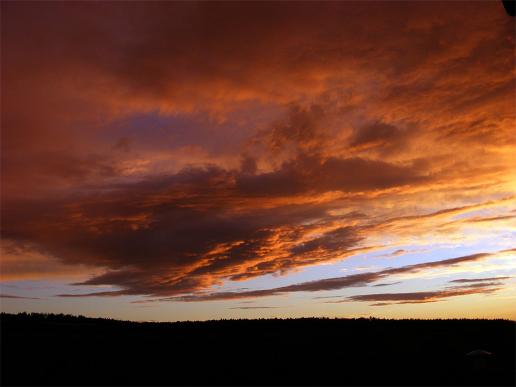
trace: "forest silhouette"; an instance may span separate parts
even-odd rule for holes
[[[312,318],[290,319],[222,320],[213,321],[160,323],[124,321],[57,314],[22,313],[17,315],[2,313],[0,317],[1,329],[1,385],[8,385],[383,385],[515,385],[515,344],[516,322],[506,320],[458,319],[440,320],[393,320],[370,318],[346,319]],[[488,353],[485,359],[478,360],[478,353]]]

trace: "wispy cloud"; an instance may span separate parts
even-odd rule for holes
[[[370,306],[385,306],[395,304],[413,304],[435,302],[454,297],[481,294],[489,294],[497,291],[503,288],[503,281],[512,277],[495,277],[491,278],[478,279],[474,284],[471,280],[461,280],[449,281],[464,284],[457,286],[450,286],[444,289],[433,291],[405,292],[395,293],[382,293],[354,295],[350,296],[334,301],[326,301],[326,303],[363,302],[374,302]]]
[[[13,299],[33,300],[38,300],[41,298],[35,297],[30,297],[22,296],[7,294],[0,294],[0,298]]]
[[[184,296],[164,298],[159,301],[181,301],[185,302],[206,301],[227,300],[247,298],[254,298],[278,295],[296,292],[313,292],[344,289],[344,288],[365,286],[376,281],[393,276],[406,273],[414,273],[421,272],[428,269],[440,267],[448,267],[481,260],[491,257],[496,254],[484,253],[483,253],[430,262],[387,269],[375,272],[371,272],[306,282],[275,288],[260,290],[255,290],[239,292],[219,292],[203,294],[202,293]]]
[[[511,278],[513,277],[507,276],[498,276],[500,277],[495,277],[475,278],[466,278],[468,279],[463,278],[455,279],[448,282],[452,283],[471,283],[482,282],[501,281],[506,280]]]
[[[414,304],[434,302],[440,301],[447,298],[461,296],[476,294],[490,294],[500,289],[498,288],[486,286],[485,287],[469,289],[443,290],[402,293],[389,293],[367,294],[350,296],[344,300],[334,301],[332,303],[353,302],[373,302],[371,306],[385,306],[395,304]]]
[[[395,281],[397,282],[385,283],[381,283],[372,285],[372,286],[377,287],[389,286],[399,284],[402,282],[400,281]]]

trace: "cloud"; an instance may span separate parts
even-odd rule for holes
[[[472,278],[466,279],[462,278],[456,279],[449,281],[451,283],[468,283],[483,282],[500,281],[512,278],[513,277],[507,276],[502,276],[500,277],[496,277],[476,278]]]
[[[470,289],[445,290],[437,291],[420,292],[398,293],[384,293],[357,295],[351,296],[344,300],[334,301],[338,303],[345,302],[376,302],[370,305],[373,306],[386,306],[394,304],[414,304],[434,302],[447,298],[461,296],[476,294],[489,294],[500,289],[486,286],[485,287]]]
[[[29,297],[21,296],[6,294],[0,294],[0,298],[16,299],[33,300],[37,300],[41,298],[33,297]]]
[[[329,303],[355,302],[375,302],[370,306],[386,306],[396,304],[414,304],[434,302],[440,301],[447,298],[461,296],[476,294],[489,294],[498,291],[503,287],[501,281],[512,277],[491,277],[493,278],[467,279],[460,279],[449,281],[451,283],[459,283],[464,284],[459,286],[450,286],[443,290],[400,293],[384,293],[355,295],[347,297],[345,299],[334,301],[326,301]]]
[[[500,221],[511,220],[516,219],[516,216],[504,215],[500,216],[487,217],[479,218],[475,218],[469,219],[466,221],[475,223],[478,222],[491,222]]]
[[[356,159],[329,159],[323,162],[311,157],[296,161],[275,172],[252,175],[235,170],[225,170],[216,166],[191,167],[172,175],[149,178],[133,183],[116,184],[99,191],[85,192],[81,196],[39,200],[12,200],[4,211],[4,237],[14,243],[28,243],[39,253],[58,258],[67,264],[83,264],[105,268],[106,272],[81,283],[85,285],[116,285],[125,290],[119,294],[170,295],[209,287],[221,283],[222,279],[242,280],[267,274],[287,272],[301,267],[339,259],[364,249],[362,227],[344,225],[363,215],[351,212],[342,217],[327,214],[333,205],[324,203],[282,204],[264,208],[257,198],[276,200],[293,195],[301,198],[314,192],[366,190],[402,185],[422,179],[403,168],[382,163]],[[386,172],[380,176],[369,172],[379,168]],[[314,220],[313,226],[302,224]]]
[[[406,151],[411,145],[412,140],[420,134],[416,129],[400,128],[390,124],[379,121],[359,128],[355,128],[349,142],[350,148],[361,152],[376,153],[383,156],[400,151]]]
[[[91,276],[100,274],[101,270],[93,266],[67,264],[60,261],[55,257],[42,253],[29,244],[17,243],[10,240],[4,239],[0,246],[0,279],[4,281],[44,279],[62,278],[80,280]]]
[[[231,201],[246,199],[236,194],[227,202],[232,190],[228,172],[215,168],[187,170],[169,177],[143,181],[137,184],[112,187],[107,193],[84,196],[79,200],[33,203],[12,203],[5,211],[3,236],[14,244],[26,241],[38,253],[56,257],[69,264],[82,264],[107,268],[106,272],[82,283],[88,285],[116,285],[124,288],[127,294],[172,294],[210,287],[224,279],[244,279],[270,273],[285,272],[304,266],[334,260],[355,252],[363,238],[359,228],[338,226],[333,222],[342,218],[328,216],[326,204],[275,206],[269,209],[251,205],[236,212]],[[308,220],[315,220],[314,225],[303,225]],[[353,221],[354,217],[347,214],[348,221]]]
[[[236,299],[265,297],[297,292],[312,292],[333,290],[337,290],[350,287],[360,287],[391,276],[407,273],[414,273],[437,267],[448,267],[468,262],[472,262],[482,260],[491,257],[493,254],[485,253],[470,255],[442,260],[386,269],[376,272],[370,272],[338,277],[305,282],[281,287],[261,290],[254,290],[239,292],[219,292],[203,294],[196,294],[162,299],[162,301],[184,301],[188,302],[203,301],[229,300]]]
[[[371,286],[378,287],[389,286],[399,284],[402,282],[400,281],[395,281],[397,282],[385,283],[375,284]]]
[[[362,225],[356,222],[368,221],[361,213],[352,211],[342,215],[330,214],[336,205],[330,201],[320,203],[307,201],[299,204],[268,204],[242,192],[238,185],[239,171],[229,171],[213,166],[202,168],[189,168],[172,175],[146,179],[136,183],[114,185],[103,192],[94,191],[79,198],[57,198],[53,201],[12,202],[4,211],[3,236],[13,243],[27,243],[37,254],[58,258],[62,263],[89,265],[92,269],[101,268],[105,271],[79,283],[85,285],[113,285],[121,288],[109,295],[136,294],[159,296],[171,296],[203,290],[228,280],[244,280],[268,274],[285,273],[307,266],[331,262],[373,248],[364,244],[368,236],[387,225],[393,225],[407,220],[432,218],[461,213],[483,205],[478,205],[439,211],[433,214],[382,220],[378,224]],[[272,202],[280,198],[271,196]]]
[[[467,237],[461,230],[466,221],[445,225],[454,216],[511,205],[502,199],[512,192],[514,142],[513,129],[513,26],[496,4],[477,2],[470,4],[436,3],[395,4],[348,2],[317,4],[225,3],[130,3],[49,4],[9,2],[2,5],[2,61],[1,222],[2,241],[15,247],[2,262],[2,279],[70,277],[73,282],[88,285],[112,285],[116,290],[95,295],[142,295],[169,297],[207,291],[227,281],[241,281],[269,274],[279,275],[376,249],[405,246],[407,242],[439,233],[449,239]],[[372,283],[376,275],[366,273],[362,276],[293,287],[282,292]],[[511,221],[505,214],[489,214],[482,220],[468,222],[473,229],[490,220]],[[489,232],[497,237],[503,232],[498,228]]]
[[[315,156],[301,155],[296,158],[285,163],[276,171],[262,174],[238,176],[236,180],[236,189],[243,194],[255,196],[285,196],[298,195],[304,193],[338,191],[349,192],[366,191],[411,185],[423,184],[432,178],[420,173],[416,168],[409,166],[400,166],[380,161],[376,161],[357,158],[342,159],[333,157],[324,159]],[[381,175],[373,172],[378,170],[382,171]]]
[[[450,286],[446,288],[448,289],[465,289],[484,288],[502,285],[501,284],[500,282],[482,282],[480,283],[470,283],[466,285],[454,286]]]

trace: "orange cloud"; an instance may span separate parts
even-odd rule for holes
[[[2,4],[1,226],[2,238],[15,246],[30,246],[31,254],[47,258],[27,258],[19,251],[2,258],[2,278],[34,278],[87,267],[93,276],[82,283],[120,286],[118,294],[173,296],[206,290],[227,280],[243,280],[267,274],[284,274],[303,267],[336,261],[355,254],[381,248],[386,235],[390,237],[389,247],[401,248],[405,242],[437,234],[450,238],[466,239],[465,226],[479,231],[482,223],[500,221],[493,233],[500,234],[512,218],[500,212],[514,203],[514,65],[514,24],[499,5],[490,2],[397,4],[350,2],[311,4],[302,2],[272,3],[58,3],[53,4],[8,2]],[[494,211],[480,218],[467,215],[474,210]]]
[[[182,301],[186,302],[207,301],[227,300],[264,297],[285,294],[295,292],[313,292],[343,289],[343,288],[364,286],[382,279],[401,274],[410,273],[415,273],[434,268],[455,266],[464,263],[477,261],[491,257],[493,254],[485,253],[477,254],[442,260],[387,269],[376,272],[371,272],[305,282],[281,287],[262,290],[253,290],[234,292],[199,293],[191,295],[180,296],[160,299],[149,301]],[[74,297],[102,295],[111,295],[108,293],[91,293],[82,295],[60,295],[67,297]]]

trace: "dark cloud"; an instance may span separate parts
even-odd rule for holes
[[[439,301],[450,297],[454,297],[475,294],[489,294],[500,289],[487,286],[484,287],[471,289],[452,289],[436,291],[402,293],[386,293],[372,294],[356,295],[348,297],[344,300],[334,301],[334,303],[349,302],[377,302],[370,305],[373,306],[385,306],[395,304],[426,303]]]
[[[516,216],[506,215],[500,215],[502,216],[484,217],[480,218],[476,218],[465,220],[468,222],[475,223],[486,222],[490,222],[503,220],[507,220],[516,219]]]
[[[427,180],[415,170],[383,162],[360,159],[321,158],[314,156],[300,156],[272,172],[257,174],[251,158],[246,160],[241,170],[226,170],[214,165],[186,168],[175,174],[149,177],[134,183],[119,183],[99,189],[93,186],[81,194],[30,200],[11,199],[3,212],[2,225],[4,237],[16,243],[29,243],[42,253],[59,258],[62,262],[104,267],[109,269],[103,274],[82,283],[86,285],[115,285],[124,289],[120,294],[172,295],[198,290],[220,283],[223,279],[242,280],[266,274],[285,273],[295,268],[330,261],[355,251],[364,239],[361,227],[352,226],[331,227],[310,240],[302,237],[311,230],[303,223],[316,221],[313,227],[328,225],[335,221],[350,221],[364,215],[356,212],[337,217],[329,215],[332,204],[294,205],[285,204],[265,209],[256,201],[260,198],[271,200],[283,197],[301,197],[315,192],[372,190],[421,183]],[[276,247],[281,242],[285,247]]]
[[[131,140],[129,137],[124,137],[126,136],[119,138],[113,146],[113,148],[119,151],[126,152],[130,152]]]
[[[500,277],[494,277],[476,278],[472,278],[466,279],[462,278],[449,281],[451,283],[469,283],[482,282],[501,281],[506,280],[511,278],[513,277],[507,276],[502,276]]]
[[[286,205],[262,208],[251,203],[237,211],[233,210],[233,202],[248,200],[231,186],[231,172],[212,167],[204,169],[189,169],[172,176],[144,180],[135,184],[113,186],[108,190],[78,197],[57,198],[41,202],[11,201],[2,218],[3,236],[15,243],[30,243],[37,251],[56,257],[67,263],[84,264],[107,267],[109,271],[82,283],[89,285],[115,285],[124,289],[125,294],[152,294],[159,295],[183,293],[208,287],[225,279],[239,280],[276,272],[286,272],[295,268],[335,259],[358,247],[363,238],[360,234],[360,228],[331,226],[332,218],[327,212],[330,208],[327,204],[307,205]],[[330,229],[318,237],[301,244],[300,240],[312,228],[302,223],[315,220],[313,228],[327,224]],[[355,215],[347,213],[347,219],[352,220]],[[285,247],[278,246],[278,236]]]
[[[19,296],[15,295],[5,294],[0,294],[0,298],[15,299],[33,300],[38,300],[41,298],[31,297]]]
[[[456,286],[450,286],[442,290],[404,293],[388,293],[368,294],[349,296],[344,299],[335,301],[326,301],[330,303],[355,302],[377,302],[370,305],[373,306],[385,306],[395,304],[403,304],[436,302],[447,298],[475,294],[489,294],[502,289],[502,281],[512,277],[489,277],[491,278],[467,279],[460,279],[449,281],[451,283],[458,283],[464,285]]]
[[[254,196],[282,196],[297,195],[303,193],[336,191],[349,192],[364,191],[423,184],[430,181],[431,177],[423,174],[413,166],[401,166],[380,161],[357,158],[342,159],[333,157],[323,159],[316,156],[300,155],[296,158],[283,164],[277,171],[252,176],[244,175],[236,178],[236,189],[243,194]],[[383,173],[374,173],[381,170]]]
[[[372,124],[355,131],[354,135],[350,143],[351,146],[357,146],[361,145],[370,146],[385,146],[385,143],[392,140],[396,140],[400,138],[400,130],[397,128],[395,126],[379,122],[379,123]]]
[[[365,151],[376,152],[383,156],[394,152],[398,152],[402,150],[407,150],[411,141],[421,133],[415,128],[408,129],[399,127],[383,122],[377,122],[354,129],[349,145],[354,148]]]
[[[288,115],[286,119],[273,125],[271,129],[262,134],[265,138],[266,144],[274,151],[279,151],[291,146],[295,150],[303,152],[313,152],[317,146],[322,144],[325,139],[324,136],[328,134],[323,126],[325,117],[328,113],[324,111],[324,106],[314,104],[305,109],[297,104],[290,107]]]
[[[469,283],[464,285],[456,286],[448,286],[447,289],[465,289],[484,288],[496,286],[500,286],[502,283],[498,281],[494,282],[489,282]]]
[[[313,297],[313,299],[324,299],[341,298],[345,296],[340,295],[336,295],[334,296],[325,296]]]
[[[381,283],[372,285],[372,286],[377,287],[389,286],[399,284],[402,282],[400,281],[396,281],[398,282],[385,283]]]
[[[350,246],[357,245],[361,238],[353,227],[342,227],[331,231],[318,238],[315,238],[305,243],[302,243],[296,246],[291,249],[292,254],[296,255],[316,252],[321,250],[340,251],[344,250]]]
[[[249,174],[253,175],[255,174],[257,170],[257,166],[256,159],[250,156],[247,155],[242,158],[241,163],[240,169],[243,174]]]

